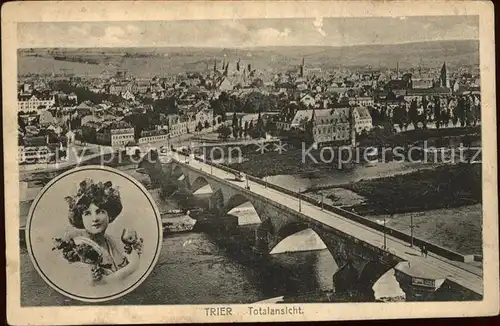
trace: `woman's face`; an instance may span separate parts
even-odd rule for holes
[[[104,233],[108,226],[109,222],[109,218],[108,214],[105,210],[100,208],[93,204],[89,204],[91,205],[85,210],[83,212],[82,216],[83,224],[87,232],[91,234],[97,234]]]

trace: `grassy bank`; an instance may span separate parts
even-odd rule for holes
[[[432,170],[424,170],[402,175],[356,182],[351,184],[346,184],[339,187],[350,190],[366,198],[365,203],[350,207],[362,215],[371,215],[399,213],[445,208],[450,208],[481,203],[482,195],[481,164],[459,164],[442,166]]]
[[[248,160],[241,163],[231,163],[230,167],[260,178],[268,176],[287,174],[295,175],[334,170],[338,169],[337,164],[338,159],[334,159],[332,163],[321,163],[319,150],[310,151],[311,156],[315,158],[318,163],[316,163],[307,155],[303,160],[303,154],[302,149],[293,149],[287,148],[287,151],[282,153],[274,152],[268,152],[264,154],[250,154],[244,157]],[[329,153],[325,153],[324,157],[326,161],[330,160]],[[343,168],[349,168],[346,164]]]

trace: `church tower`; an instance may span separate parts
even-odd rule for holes
[[[446,65],[446,62],[444,62],[440,73],[440,86],[443,87],[450,88],[450,82],[448,73]]]

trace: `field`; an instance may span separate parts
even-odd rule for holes
[[[432,210],[416,213],[410,213],[396,214],[393,216],[386,215],[386,220],[387,226],[409,234],[411,233],[410,228],[410,215],[413,215],[414,231],[414,236],[463,254],[482,254],[482,204],[477,204],[453,208]],[[375,216],[364,216],[371,219],[383,220],[383,215]]]
[[[363,181],[342,185],[341,187],[352,191],[367,199],[365,203],[352,206],[360,215],[402,213],[426,210],[457,207],[481,203],[482,193],[481,164],[458,164],[441,166],[431,170],[423,170],[396,176]]]
[[[19,75],[42,73],[49,74],[53,73],[58,74],[73,73],[77,75],[97,76],[104,72],[114,73],[118,70],[127,70],[129,74],[144,77],[162,76],[190,71],[207,71],[213,68],[214,57],[219,60],[219,65],[224,56],[233,63],[240,57],[245,66],[249,64],[261,71],[297,69],[303,57],[306,63],[306,68],[314,68],[331,69],[337,67],[385,67],[394,69],[398,61],[401,68],[416,67],[424,57],[423,65],[427,68],[439,68],[445,60],[450,68],[479,64],[479,42],[475,40],[462,40],[460,41],[440,41],[386,45],[368,45],[337,47],[312,46],[304,47],[267,47],[230,49],[210,48],[124,48],[102,49],[91,48],[87,49],[25,49],[19,50],[18,67]],[[54,60],[53,56],[63,56],[97,62],[99,64]]]

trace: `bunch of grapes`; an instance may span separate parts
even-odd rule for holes
[[[75,249],[76,249],[76,246],[72,238],[71,239],[53,238],[54,244],[54,248],[53,246],[52,250],[61,250],[63,254],[63,257],[70,262],[76,262],[80,261],[80,257]]]
[[[138,238],[136,231],[132,231],[125,229],[123,229],[122,235],[121,239],[124,244],[124,249],[127,254],[131,254],[132,250],[136,250],[139,255],[142,253],[143,240],[142,238]]]
[[[98,264],[93,264],[91,268],[92,280],[95,282],[102,280],[102,279],[105,274],[104,268]]]
[[[54,238],[54,246],[52,250],[61,250],[65,259],[71,263],[76,262],[82,262],[91,265],[91,269],[92,279],[95,282],[100,281],[105,274],[105,268],[110,268],[111,266],[101,264],[103,259],[101,254],[95,250],[92,246],[84,243],[76,244],[72,238],[66,239],[58,238]]]

